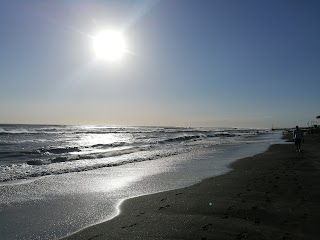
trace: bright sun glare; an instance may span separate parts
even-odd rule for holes
[[[98,34],[93,37],[93,47],[95,54],[98,59],[110,61],[117,61],[121,59],[125,53],[126,52],[126,48],[125,41],[123,35],[119,32],[112,30],[105,30],[98,33]]]

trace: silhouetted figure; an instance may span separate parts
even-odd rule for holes
[[[299,128],[297,125],[296,128],[293,133],[293,138],[295,142],[296,147],[296,151],[299,152],[301,151],[301,142],[304,141],[304,137],[303,133]]]

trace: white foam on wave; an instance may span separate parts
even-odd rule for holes
[[[159,158],[178,154],[185,151],[181,150],[170,149],[166,150],[159,150],[131,152],[133,151],[129,149],[124,158],[124,154],[123,151],[120,155],[116,156],[116,153],[109,153],[113,157],[108,157],[104,156],[99,158],[99,156],[92,156],[92,160],[87,158],[82,160],[58,162],[50,164],[33,164],[33,165],[22,163],[24,164],[15,164],[0,166],[0,181],[10,181],[20,179],[25,179],[44,176],[56,174],[62,174],[72,172],[78,172],[91,170],[106,167],[113,167],[125,164],[137,162],[154,160]]]

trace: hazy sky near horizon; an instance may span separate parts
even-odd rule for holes
[[[305,125],[319,115],[320,63],[320,1],[302,0],[200,0],[165,0],[137,1],[131,0],[51,1],[47,0],[5,1],[0,2],[0,123],[24,123],[142,125],[217,126],[250,127],[291,127],[297,125]],[[129,52],[119,62],[96,61],[92,45],[92,36],[107,28],[112,28],[123,32]]]

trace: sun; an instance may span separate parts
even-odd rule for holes
[[[124,55],[126,51],[126,46],[124,38],[121,32],[120,32],[113,30],[105,30],[98,32],[93,38],[93,49],[95,54],[98,59],[103,60],[111,61],[112,62],[121,60]]]

